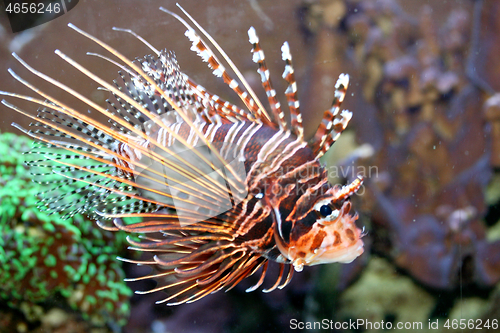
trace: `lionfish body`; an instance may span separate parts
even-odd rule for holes
[[[173,54],[157,50],[144,41],[156,54],[132,62],[104,43],[72,26],[77,31],[95,41],[122,61],[123,65],[99,56],[121,67],[120,76],[112,85],[102,80],[57,50],[58,55],[110,91],[109,108],[105,110],[69,88],[33,69],[19,59],[26,68],[108,116],[110,124],[103,124],[45,94],[11,72],[14,77],[41,95],[45,101],[10,93],[0,93],[38,103],[44,106],[35,117],[5,101],[5,105],[36,120],[28,134],[37,139],[28,164],[34,168],[35,181],[51,184],[52,189],[42,194],[42,203],[48,211],[65,213],[68,217],[81,212],[95,217],[103,228],[141,234],[140,240],[129,239],[132,248],[149,254],[149,259],[127,261],[153,267],[153,274],[129,280],[154,278],[159,284],[155,289],[139,293],[165,291],[169,296],[161,301],[170,304],[192,302],[220,289],[231,289],[243,279],[259,271],[261,275],[258,283],[247,291],[255,290],[262,285],[270,261],[280,264],[279,278],[266,292],[283,287],[290,282],[294,269],[301,272],[303,266],[332,262],[350,262],[363,252],[362,231],[355,226],[356,216],[350,214],[351,205],[349,198],[362,185],[360,178],[343,187],[329,185],[326,172],[319,160],[346,127],[351,115],[348,111],[338,112],[348,84],[348,76],[342,74],[337,82],[333,106],[327,110],[316,135],[308,143],[304,138],[296,86],[288,43],[281,48],[286,64],[283,77],[288,83],[286,95],[291,117],[291,127],[287,124],[269,77],[263,53],[253,27],[249,31],[253,55],[272,109],[274,122],[237,69],[213,39],[186,13],[189,18],[220,52],[233,69],[243,86],[230,76],[210,48],[187,22],[167,10],[188,28],[186,35],[193,43],[193,48],[242,100],[246,108],[240,108],[207,91],[182,72]],[[121,219],[141,216],[142,222],[127,224]],[[106,225],[104,221],[113,221],[113,226]]]

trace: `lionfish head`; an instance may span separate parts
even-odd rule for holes
[[[350,196],[360,188],[363,180],[360,176],[350,184],[343,187],[331,187],[323,194],[307,193],[298,199],[293,210],[285,220],[277,224],[277,229],[275,233],[275,240],[280,251],[293,265],[296,271],[301,271],[304,265],[313,265],[336,262],[343,263],[351,262],[363,253],[363,240],[364,232],[354,224],[359,216],[350,214],[351,207]]]

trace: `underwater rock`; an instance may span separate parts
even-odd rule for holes
[[[390,258],[413,277],[429,287],[453,290],[460,282],[491,288],[500,280],[500,242],[486,239],[488,226],[482,221],[488,209],[485,200],[486,186],[490,180],[498,148],[495,141],[496,103],[493,96],[488,102],[481,85],[468,75],[469,57],[471,39],[472,15],[464,6],[449,13],[448,19],[438,22],[431,7],[424,5],[418,17],[412,17],[404,12],[395,1],[378,2],[378,7],[369,1],[347,1],[350,10],[345,18],[346,33],[350,38],[355,57],[353,61],[363,79],[358,89],[364,97],[364,102],[357,98],[355,108],[365,115],[352,118],[360,132],[360,143],[372,143],[375,150],[373,158],[358,159],[358,166],[376,166],[377,174],[367,180],[367,193],[364,197],[365,211],[369,212],[372,220],[373,250]],[[485,119],[491,123],[493,132],[485,128]],[[462,281],[457,277],[463,272]]]
[[[389,322],[393,323],[402,322],[418,322],[426,324],[431,313],[435,305],[435,300],[429,293],[422,288],[416,285],[409,277],[401,276],[396,270],[386,259],[373,257],[370,261],[359,280],[345,291],[341,297],[339,307],[340,311],[334,315],[336,319],[343,322],[350,320],[362,319],[372,322]],[[364,332],[376,332],[381,331],[373,328],[365,327]],[[418,301],[419,307],[414,306]]]

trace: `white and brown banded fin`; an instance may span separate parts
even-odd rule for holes
[[[339,136],[346,127],[352,116],[351,112],[344,110],[339,115],[340,107],[344,99],[349,82],[349,76],[346,74],[341,74],[336,82],[335,87],[334,99],[332,103],[332,107],[328,110],[324,112],[323,118],[314,137],[310,140],[309,145],[317,157],[318,158],[322,156],[338,138]]]
[[[282,77],[287,81],[288,85],[287,89],[285,91],[289,108],[291,120],[291,128],[294,134],[301,140],[303,139],[304,135],[304,130],[302,122],[302,116],[300,110],[300,104],[297,91],[297,84],[295,79],[294,70],[292,63],[292,58],[289,46],[286,41],[282,46],[282,58],[286,63],[284,71]]]
[[[257,105],[258,109],[257,115],[253,115],[264,123],[269,124],[270,120],[271,120],[266,110],[257,96],[243,75],[234,63],[222,48],[215,40],[203,27],[198,24],[198,22],[177,3],[176,4],[186,16],[202,33],[218,51],[229,65],[243,85],[248,93]],[[159,8],[162,10],[170,14],[179,19],[179,17],[175,14],[163,8]],[[182,23],[186,25],[181,18],[180,20]]]
[[[284,112],[282,111],[280,103],[276,97],[276,90],[273,88],[270,76],[270,73],[265,61],[265,55],[260,45],[259,39],[254,28],[252,27],[248,30],[249,42],[253,45],[252,52],[253,56],[252,58],[254,62],[258,64],[257,72],[259,73],[261,80],[262,85],[265,91],[274,116],[276,122],[279,126],[280,129],[286,131],[287,129],[287,125]]]
[[[218,58],[210,48],[189,24],[183,19],[176,14],[161,7],[160,8],[161,10],[169,14],[181,22],[187,29],[185,33],[186,37],[191,41],[192,45],[191,50],[195,51],[202,59],[202,60],[208,64],[209,68],[213,69],[213,74],[217,77],[222,77],[223,81],[238,95],[248,109],[253,114],[263,122],[271,125],[267,113],[260,102],[256,97],[255,93],[249,89],[249,84],[244,84],[251,93],[250,93],[241,89],[238,82],[233,78],[229,74]],[[206,32],[207,31],[202,30],[206,36],[208,36],[212,42],[220,51],[222,50]],[[224,52],[223,54],[226,60],[230,60]],[[236,68],[236,72],[239,76],[241,75]],[[196,24],[197,24],[191,17],[189,18]]]
[[[352,117],[352,113],[344,109],[333,121],[332,129],[324,142],[322,147],[318,152],[317,158],[320,158],[336,141],[339,137],[341,133],[345,130],[348,124]]]
[[[199,92],[205,99],[214,103],[213,106],[215,112],[220,116],[227,119],[232,122],[238,121],[242,121],[247,120],[251,122],[258,122],[261,120],[255,118],[252,114],[241,108],[229,102],[222,99],[221,97],[207,91],[207,89],[193,81],[193,80],[187,77],[187,83],[191,85],[195,91]]]
[[[205,122],[210,123],[217,122],[219,118],[231,122],[246,120],[255,121],[247,112],[209,92],[204,88],[197,84],[179,69],[175,56],[172,52],[158,51],[159,59],[147,56],[137,61],[148,75],[160,77],[162,82],[156,82],[163,89],[171,91],[176,90],[170,94],[170,98],[187,100],[188,104],[183,106],[188,110],[192,110],[192,118],[202,117]],[[102,58],[116,65],[123,70],[119,72],[120,77],[114,81],[117,88],[128,93],[138,102],[143,102],[144,107],[159,115],[169,113],[175,116],[175,113],[166,100],[156,94],[147,87],[136,73],[106,57],[96,54],[92,54]],[[116,112],[129,112],[133,118],[137,118],[142,127],[151,127],[141,114],[114,94],[107,101]],[[166,123],[168,124],[183,121],[178,116]],[[114,127],[121,131],[125,131],[124,128],[113,122]],[[122,31],[129,31],[124,29],[118,29]],[[166,118],[162,118],[164,124]]]

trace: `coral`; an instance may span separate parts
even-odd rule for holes
[[[79,215],[65,221],[58,214],[48,215],[35,208],[39,202],[38,193],[44,190],[43,186],[32,182],[32,177],[23,164],[24,157],[20,152],[29,150],[31,140],[8,133],[0,134],[0,297],[6,301],[9,306],[21,310],[29,321],[40,320],[44,310],[34,304],[60,303],[60,295],[70,307],[81,312],[84,317],[99,325],[106,323],[125,325],[129,312],[128,300],[132,292],[123,281],[124,274],[116,256],[117,250],[125,248],[125,239],[123,234],[106,232],[97,227],[94,222]],[[38,308],[42,310],[32,311]]]
[[[333,317],[340,321],[362,319],[400,321],[440,322],[440,328],[447,319],[468,318],[494,319],[498,312],[498,284],[500,280],[499,159],[499,122],[500,98],[489,85],[498,88],[498,67],[496,21],[500,6],[493,1],[465,2],[451,11],[439,11],[437,6],[420,5],[420,13],[407,14],[408,2],[389,0],[346,0],[334,25],[325,18],[335,16],[332,7],[338,6],[338,0],[309,1],[303,25],[314,37],[309,39],[316,49],[314,64],[328,63],[324,74],[313,69],[311,82],[321,82],[322,75],[335,76],[344,71],[351,75],[350,98],[346,98],[347,107],[355,112],[352,121],[358,146],[338,164],[348,176],[361,171],[366,178],[359,223],[368,227],[365,256],[336,272],[322,268],[320,283],[325,280],[325,286],[315,286],[320,293],[315,299],[322,309],[314,318]],[[325,104],[318,93],[317,104]],[[494,67],[489,72],[485,60]],[[326,87],[314,87],[321,91]]]
[[[500,168],[500,94],[495,94],[485,102],[484,109],[484,117],[488,122],[490,127],[492,148],[491,159],[490,164],[496,168]]]
[[[485,127],[485,120],[491,121],[496,129],[496,99],[487,100],[483,84],[470,74],[471,61],[475,59],[468,57],[472,14],[464,9],[457,9],[448,14],[448,18],[438,25],[429,6],[424,6],[417,19],[406,14],[395,1],[386,0],[375,3],[370,1],[347,2],[351,9],[345,20],[346,33],[353,48],[353,62],[363,80],[359,89],[363,99],[353,108],[364,114],[353,118],[360,131],[359,142],[373,144],[375,156],[358,161],[362,165],[376,165],[378,174],[367,183],[368,191],[364,201],[373,221],[374,250],[392,259],[401,268],[427,286],[452,290],[462,284],[492,287],[500,280],[500,242],[487,240],[487,227],[483,220],[487,210],[485,194],[495,160],[491,158],[492,137]]]
[[[434,306],[434,299],[432,295],[417,285],[409,278],[398,274],[395,268],[387,260],[374,257],[369,263],[360,279],[343,293],[340,299],[340,312],[333,314],[337,319],[344,322],[349,320],[361,318],[372,323],[390,322],[396,327],[396,323],[422,323],[426,325]],[[365,326],[366,332],[377,332],[381,329],[376,329]],[[418,307],[414,307],[416,302],[420,303]]]

